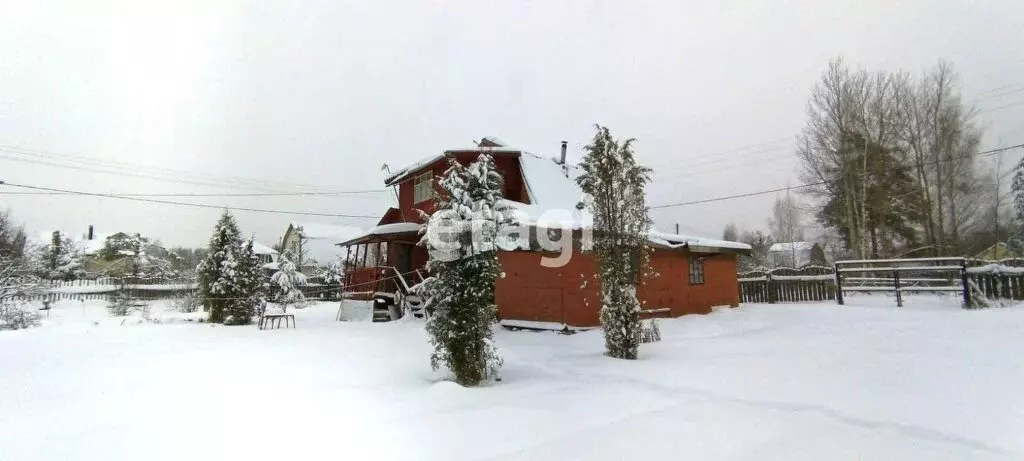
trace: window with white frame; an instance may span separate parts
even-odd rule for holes
[[[689,282],[691,285],[700,284],[704,284],[705,282],[704,264],[702,258],[691,256],[689,259]]]
[[[434,197],[433,178],[433,173],[428,171],[415,177],[414,184],[414,203],[418,203],[430,199]]]

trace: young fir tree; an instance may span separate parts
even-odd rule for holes
[[[255,304],[262,296],[263,277],[260,269],[259,260],[252,248],[252,241],[243,244],[237,224],[231,213],[225,210],[215,227],[209,246],[209,255],[197,268],[200,295],[203,299],[203,303],[209,311],[209,322],[240,325],[249,323],[254,313]]]
[[[277,286],[277,292],[276,301],[281,307],[286,313],[288,306],[305,301],[304,295],[300,288],[306,284],[306,276],[297,270],[295,263],[291,262],[290,252],[283,253],[279,262],[279,269],[271,278],[271,283]]]
[[[640,304],[637,298],[637,287],[648,258],[647,238],[651,224],[645,199],[645,185],[650,179],[650,169],[637,165],[631,149],[632,138],[621,143],[613,138],[606,127],[596,126],[597,132],[592,143],[585,148],[586,152],[580,165],[583,172],[576,181],[590,198],[588,202],[594,221],[593,251],[598,268],[597,278],[600,283],[602,302],[600,317],[608,356],[636,360],[641,337]]]
[[[452,371],[457,382],[463,385],[477,385],[489,377],[498,378],[497,371],[503,362],[493,343],[492,325],[496,319],[497,308],[494,299],[494,283],[501,272],[496,251],[500,248],[505,249],[502,227],[512,224],[510,211],[497,203],[502,197],[502,177],[495,169],[491,155],[485,154],[467,168],[452,160],[449,168],[439,181],[440,192],[436,211],[429,217],[424,241],[431,256],[427,266],[431,276],[422,285],[427,300],[426,308],[433,311],[426,325],[434,350],[431,359],[432,368],[437,369],[443,364]]]

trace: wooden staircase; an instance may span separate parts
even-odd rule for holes
[[[424,279],[423,274],[418,270],[404,274],[400,272],[394,266],[383,266],[381,270],[380,277],[373,296],[373,322],[384,322],[396,320],[410,313],[416,318],[425,318],[427,314],[423,298],[414,292],[416,284],[410,285],[408,276],[417,275],[420,281]]]

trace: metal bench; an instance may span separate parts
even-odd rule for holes
[[[281,327],[281,321],[284,320],[285,328],[289,327],[289,321],[291,328],[295,328],[295,321],[294,314],[284,313],[266,313],[266,303],[261,303],[258,327],[261,330],[272,328],[276,329]]]

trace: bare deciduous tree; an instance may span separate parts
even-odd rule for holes
[[[849,250],[855,258],[895,253],[897,241],[909,247],[917,246],[915,228],[920,230],[930,252],[941,255],[961,251],[965,231],[983,216],[977,212],[983,191],[975,167],[981,132],[973,122],[975,111],[962,103],[959,93],[959,83],[951,65],[942,61],[915,81],[907,73],[854,71],[839,58],[831,62],[811,94],[806,125],[799,137],[797,153],[802,163],[802,179],[820,184],[808,190],[811,196],[829,204],[829,224],[842,229]]]

